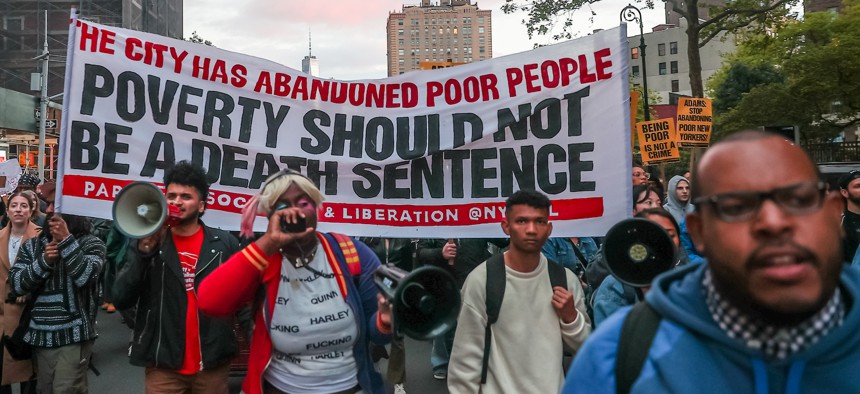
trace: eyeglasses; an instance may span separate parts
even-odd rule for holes
[[[800,183],[763,192],[749,191],[733,192],[698,198],[692,202],[698,206],[707,205],[713,209],[719,219],[726,222],[738,222],[750,220],[758,211],[763,201],[770,198],[786,213],[792,215],[804,215],[814,213],[820,209],[826,192],[826,183],[818,181]]]
[[[644,175],[645,178],[650,180],[651,176],[651,174],[647,172],[635,172],[631,175],[634,177],[640,177]]]

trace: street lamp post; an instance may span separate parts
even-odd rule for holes
[[[644,31],[641,11],[636,7],[631,4],[621,9],[620,18],[622,22],[638,22],[640,31],[640,36],[639,55],[641,59],[642,73],[641,72],[644,92],[643,104],[644,106],[644,115],[645,121],[649,121],[650,119],[648,96],[647,78],[645,52],[646,47],[644,39]]]

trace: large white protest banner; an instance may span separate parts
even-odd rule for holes
[[[319,209],[320,229],[355,235],[407,237],[469,237],[500,236],[505,199],[518,189],[538,189],[553,199],[554,236],[601,235],[630,212],[630,138],[626,35],[624,26],[571,41],[518,54],[440,70],[413,72],[385,79],[350,81],[317,78],[269,61],[198,44],[71,19],[60,158],[60,212],[109,218],[113,198],[125,184],[140,180],[161,184],[164,169],[177,160],[190,160],[204,167],[212,184],[205,219],[208,225],[237,230],[240,210],[269,175],[288,167],[302,172],[319,185],[327,200]],[[258,220],[256,230],[264,230],[266,220]]]

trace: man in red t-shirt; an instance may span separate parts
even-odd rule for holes
[[[211,318],[198,313],[196,291],[201,281],[239,249],[238,241],[227,232],[205,226],[200,219],[205,210],[209,187],[203,168],[183,161],[166,170],[164,180],[167,202],[178,208],[179,214],[174,223],[153,235],[131,243],[126,264],[118,275],[113,288],[115,305],[119,308],[137,306],[131,360],[132,364],[146,367],[146,393],[228,393],[229,364],[236,351],[236,342],[230,320]]]

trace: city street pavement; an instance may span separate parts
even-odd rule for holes
[[[130,365],[127,356],[130,331],[121,321],[119,313],[108,314],[100,309],[97,321],[99,334],[94,347],[94,365],[101,373],[100,377],[89,372],[90,392],[96,394],[144,394],[144,372],[143,368]],[[407,365],[407,381],[405,386],[408,394],[426,394],[448,393],[444,382],[433,378],[430,363],[431,342],[422,342],[406,339]],[[230,387],[232,393],[239,393],[242,377],[231,378]],[[384,377],[387,366],[386,360],[382,360],[379,365]],[[394,392],[390,384],[387,388],[389,393]]]

